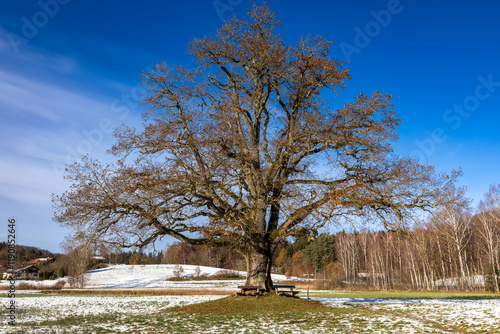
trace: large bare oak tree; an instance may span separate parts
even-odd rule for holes
[[[282,239],[306,233],[312,235],[329,222],[337,222],[346,217],[360,216],[378,218],[387,223],[400,220],[416,209],[429,209],[436,205],[441,191],[452,185],[457,175],[436,174],[432,167],[394,154],[391,146],[398,136],[396,130],[399,121],[391,103],[391,97],[376,92],[369,96],[359,94],[352,103],[335,106],[324,95],[328,92],[338,93],[351,76],[340,62],[330,57],[329,42],[320,37],[304,39],[295,46],[287,45],[279,32],[280,24],[265,5],[253,7],[247,20],[234,19],[225,23],[215,36],[191,40],[190,51],[198,63],[195,69],[158,64],[143,75],[147,93],[142,100],[150,109],[144,116],[144,127],[138,130],[123,125],[114,132],[118,142],[110,151],[120,158],[115,164],[103,164],[88,157],[68,168],[67,178],[74,183],[69,191],[54,198],[56,213],[55,220],[74,229],[86,238],[104,240],[123,246],[145,246],[167,235],[187,243],[235,247],[247,260],[247,284],[273,289],[270,273],[273,252]]]

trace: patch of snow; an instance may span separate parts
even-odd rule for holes
[[[126,314],[127,316],[157,313],[167,308],[186,305],[224,298],[226,296],[215,296],[211,295],[199,296],[68,296],[45,296],[25,298],[20,298],[16,300],[16,308],[20,311],[16,323],[37,322],[55,320],[61,319],[70,316],[75,316],[96,315],[106,313]],[[7,325],[7,317],[3,317],[2,324]]]
[[[63,281],[67,284],[64,286],[68,287],[70,285],[67,283],[68,277],[63,277],[65,278],[59,278],[52,280],[22,280],[16,279],[15,282],[16,287],[20,284],[29,284],[34,286],[45,287],[49,287],[56,284],[61,281]],[[7,287],[11,284],[9,280],[0,280],[0,287]],[[24,290],[19,290],[15,292],[23,291]]]
[[[470,276],[457,278],[453,278],[441,279],[434,281],[434,285],[438,287],[446,286],[449,287],[456,287],[464,284],[465,283],[469,286],[484,287],[485,285],[484,276],[482,275],[473,275],[475,276]]]
[[[469,300],[447,299],[381,299],[359,298],[310,298],[313,300],[317,300],[330,307],[349,308],[361,306],[365,306],[375,310],[388,310],[391,314],[391,318],[386,320],[389,323],[396,320],[410,322],[413,328],[426,331],[421,325],[429,321],[457,326],[464,325],[477,330],[483,330],[488,331],[491,327],[498,324],[500,320],[500,300],[496,299],[490,300]],[[405,316],[398,317],[397,314],[404,314]],[[398,313],[393,311],[401,311]]]

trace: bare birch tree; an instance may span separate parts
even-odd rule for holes
[[[488,265],[488,272],[486,273],[491,282],[491,287],[494,292],[499,292],[500,284],[499,278],[500,270],[499,266],[500,246],[500,185],[498,186],[491,186],[489,191],[485,196],[484,200],[479,204],[479,212],[476,218],[476,226],[482,247],[487,255]]]

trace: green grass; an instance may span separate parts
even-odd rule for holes
[[[205,314],[209,313],[226,314],[250,314],[266,312],[270,311],[275,312],[292,312],[296,313],[325,311],[330,309],[317,301],[305,300],[297,298],[277,296],[276,294],[270,293],[260,297],[248,296],[237,296],[233,295],[229,297],[207,302],[174,308],[173,311],[192,314],[198,313]]]
[[[191,332],[201,333],[214,330],[218,333],[232,333],[245,328],[250,333],[268,333],[270,327],[280,333],[305,332],[315,328],[315,332],[329,332],[335,328],[342,328],[341,319],[359,314],[368,314],[368,310],[342,309],[334,309],[326,306],[316,301],[281,296],[271,293],[260,297],[250,296],[232,296],[212,301],[180,307],[176,307],[169,310],[166,315],[166,319],[181,319],[181,321],[168,322],[170,333],[184,333]]]
[[[16,293],[15,295],[15,299],[22,298],[40,297],[44,295],[37,293],[22,294]],[[3,298],[11,298],[7,295],[9,294],[0,294],[0,299]]]
[[[380,299],[450,299],[467,300],[490,299],[500,299],[500,294],[480,292],[441,292],[419,291],[330,291],[326,292],[310,292],[309,296],[319,298],[357,298]],[[307,294],[301,292],[300,296],[303,297]]]
[[[196,289],[173,289],[153,288],[145,289],[72,289],[64,290],[42,291],[43,294],[51,294],[79,296],[87,295],[104,296],[104,295],[117,297],[115,296],[171,296],[194,295],[229,295],[234,292],[230,290],[226,291],[222,290]]]

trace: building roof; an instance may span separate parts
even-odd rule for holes
[[[32,264],[25,266],[12,270],[8,270],[9,273],[16,273],[21,272],[25,270],[31,268],[35,268],[33,269],[39,270],[39,268]]]

